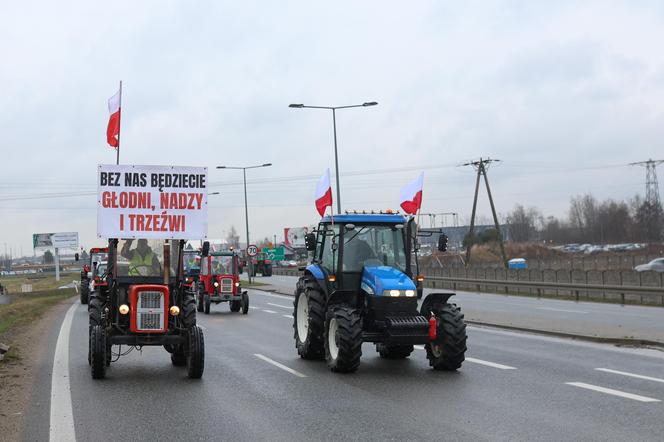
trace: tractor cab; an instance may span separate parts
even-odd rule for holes
[[[194,287],[198,280],[199,280],[201,268],[201,258],[199,250],[183,250],[183,261],[184,275],[185,279],[184,284],[188,287]]]
[[[209,315],[211,302],[217,304],[224,302],[229,302],[230,308],[233,313],[242,310],[243,314],[247,314],[249,306],[248,296],[247,293],[242,291],[240,279],[240,260],[236,252],[232,251],[221,251],[213,252],[203,257],[201,261],[200,280],[198,286],[198,310]]]
[[[462,314],[456,305],[447,302],[453,293],[430,293],[418,309],[418,296],[422,291],[422,277],[418,275],[417,252],[417,228],[413,218],[392,213],[362,214],[355,213],[323,218],[315,232],[305,236],[306,249],[313,252],[312,261],[297,284],[294,317],[296,347],[301,357],[308,359],[325,358],[333,371],[344,372],[355,371],[359,366],[362,342],[374,342],[381,357],[392,359],[408,357],[416,344],[425,345],[429,361],[433,368],[441,370],[454,370],[460,367],[464,359],[466,337]],[[439,251],[443,248],[445,238],[442,234],[439,241]]]
[[[102,284],[101,277],[104,272],[99,272],[97,266],[107,261],[108,252],[108,248],[91,248],[89,252],[89,257],[88,262],[84,264],[81,273],[80,297],[82,304],[86,304],[89,302],[89,298],[93,295],[94,286]]]

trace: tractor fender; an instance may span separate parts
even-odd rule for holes
[[[307,280],[315,281],[323,294],[328,295],[328,285],[326,281],[326,276],[322,268],[318,266],[314,265],[308,265],[304,271],[304,275],[298,281],[296,288],[295,295],[297,296],[299,289],[304,290],[304,285]]]
[[[440,311],[443,305],[447,304],[449,298],[455,295],[455,293],[431,293],[425,297],[422,303],[420,310],[420,314],[424,316],[428,316],[432,311],[435,312]]]

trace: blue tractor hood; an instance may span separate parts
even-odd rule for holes
[[[395,268],[387,266],[368,266],[363,269],[361,284],[361,288],[368,293],[378,296],[382,296],[384,291],[395,290],[416,290],[416,286],[408,275]]]

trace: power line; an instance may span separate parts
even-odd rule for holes
[[[646,202],[652,207],[660,207],[660,202],[658,182],[656,171],[656,166],[660,164],[664,163],[664,160],[656,160],[648,159],[650,160],[631,163],[628,165],[637,166],[644,166],[646,169]]]

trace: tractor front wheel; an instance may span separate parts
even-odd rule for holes
[[[210,305],[211,303],[210,298],[208,294],[205,294],[203,298],[204,298],[204,312],[205,314],[209,314],[210,312]]]
[[[204,349],[204,337],[202,329],[197,326],[195,326],[188,330],[188,351],[186,355],[186,361],[188,377],[194,379],[198,379],[202,377],[204,369],[205,350]]]
[[[241,308],[241,301],[230,301],[229,303],[231,313],[232,312],[239,312]]]
[[[410,356],[414,349],[414,345],[388,345],[381,343],[376,344],[376,349],[379,354],[381,358],[390,359],[402,359],[406,358]]]
[[[85,281],[80,284],[80,298],[81,304],[88,304],[89,298],[90,289],[89,286],[89,282]]]
[[[194,293],[187,290],[184,294],[184,298],[182,307],[181,318],[182,324],[184,328],[190,328],[196,325],[196,301]]]
[[[293,323],[296,350],[302,359],[315,359],[319,360],[324,358],[323,331],[325,319],[325,299],[323,294],[316,282],[307,279],[303,279],[298,282],[298,288],[294,302]]]
[[[436,315],[437,321],[437,337],[436,341],[426,344],[425,347],[430,366],[436,370],[454,371],[460,368],[465,358],[467,336],[466,335],[466,326],[464,320],[464,316],[461,312],[460,308],[453,304],[445,304]]]
[[[176,366],[182,366],[186,365],[187,361],[187,357],[185,351],[185,346],[183,345],[179,345],[181,346],[176,347],[175,351],[171,354],[171,360],[173,365]]]
[[[92,379],[104,379],[106,372],[107,348],[105,331],[100,325],[96,325],[90,328],[90,333],[89,338],[90,344],[90,360]]]
[[[335,372],[349,373],[357,370],[360,364],[362,340],[362,324],[360,315],[358,310],[351,307],[342,305],[330,308],[327,313],[324,339],[326,359],[328,367]]]
[[[242,314],[245,315],[248,313],[249,307],[249,298],[247,292],[243,292],[241,298],[241,306]]]

